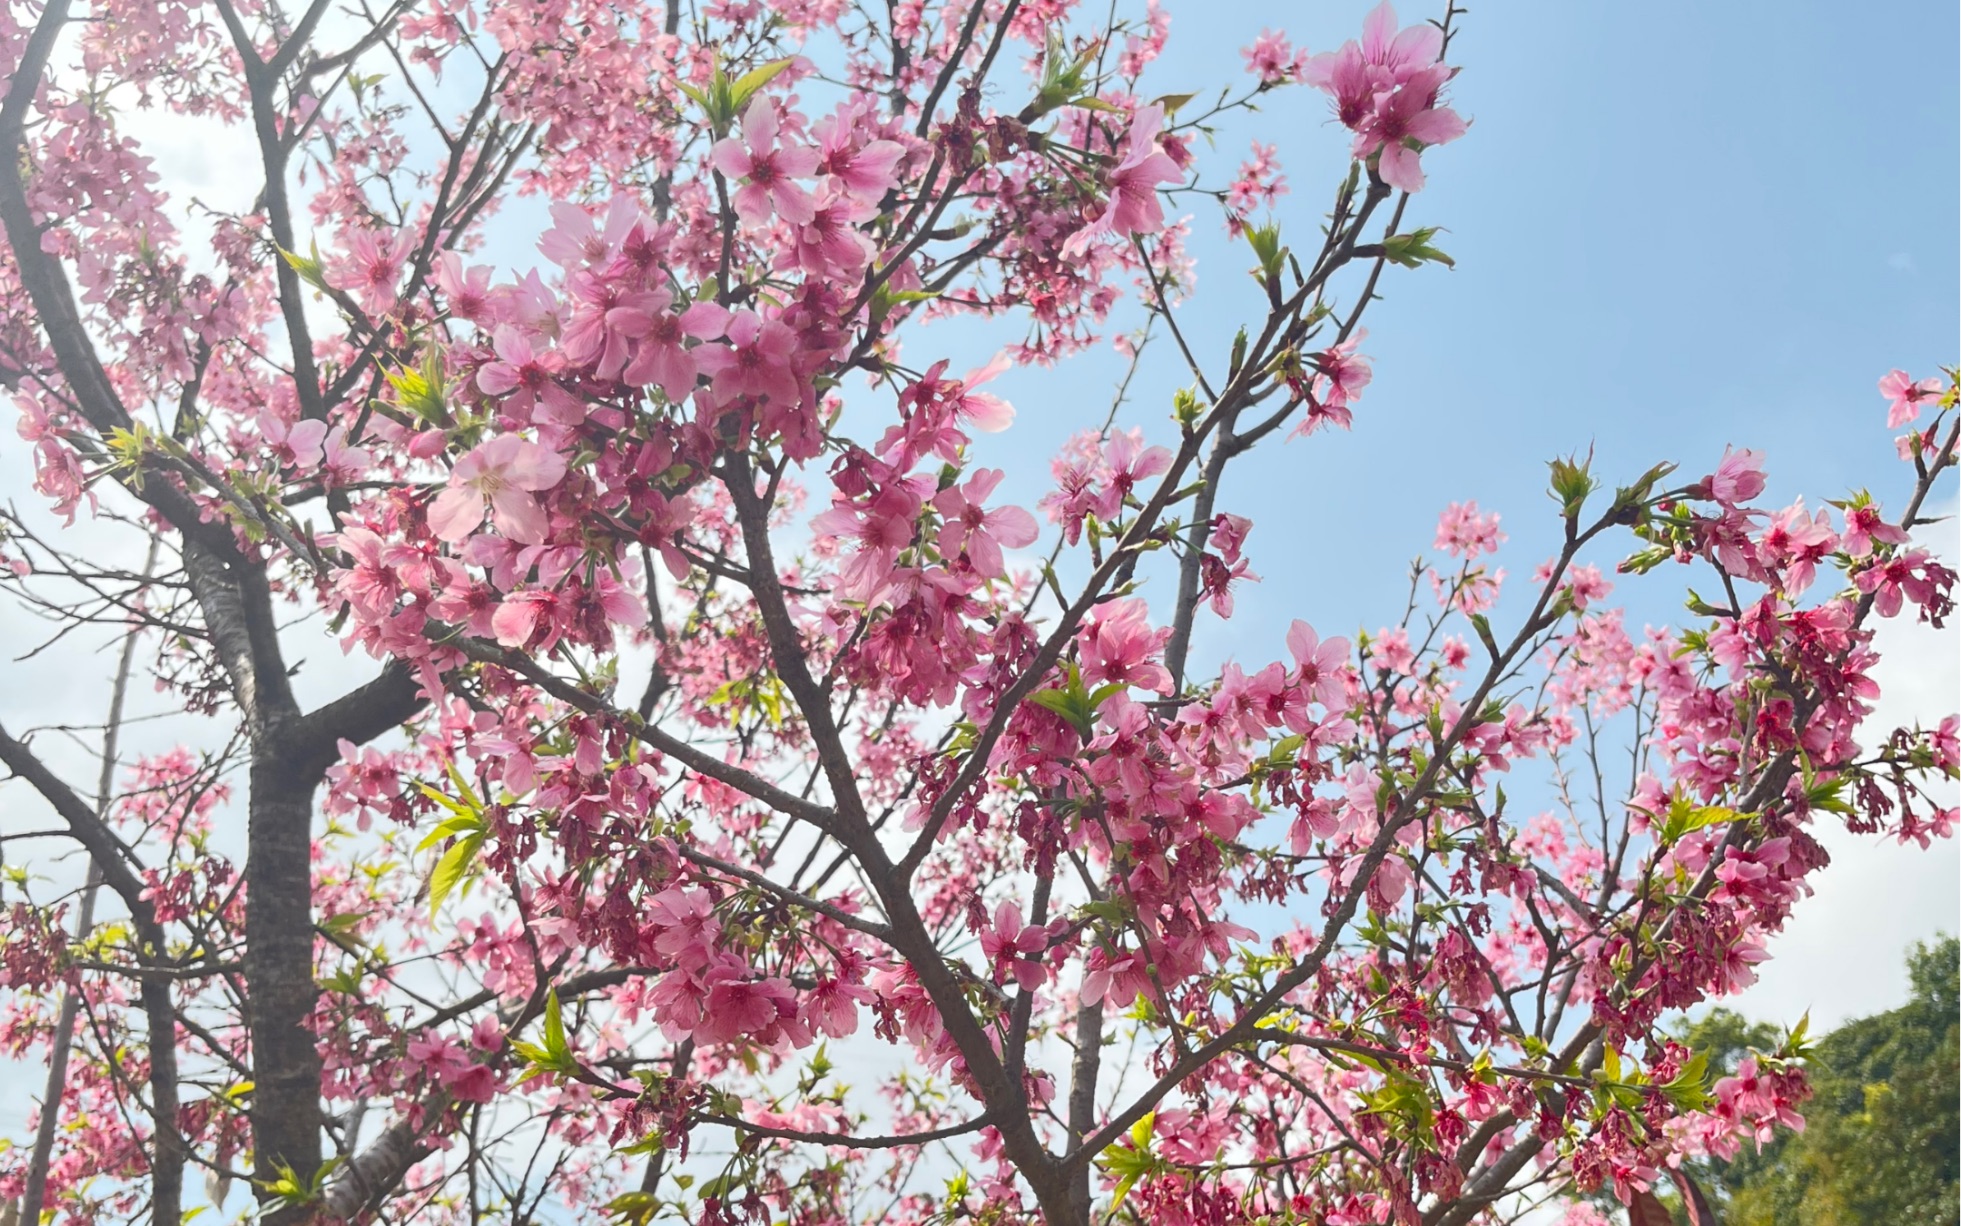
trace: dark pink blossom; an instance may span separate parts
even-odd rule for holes
[[[744,395],[768,399],[780,406],[796,404],[803,398],[794,364],[797,350],[795,334],[781,323],[746,310],[735,312],[726,328],[727,344],[705,344],[691,351],[700,370],[711,378],[714,397],[722,404]]]

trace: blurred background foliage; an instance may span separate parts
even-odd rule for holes
[[[1732,1161],[1703,1160],[1690,1164],[1689,1173],[1707,1193],[1722,1226],[1955,1226],[1961,1219],[1961,1062],[1957,1052],[1961,1006],[1961,941],[1947,935],[1913,947],[1908,957],[1912,996],[1901,1008],[1849,1022],[1814,1042],[1807,1066],[1815,1096],[1805,1105],[1803,1133],[1782,1133],[1758,1150],[1746,1145]],[[1781,1038],[1779,1028],[1718,1008],[1684,1028],[1685,1039],[1710,1055],[1710,1068],[1730,1072],[1751,1049],[1774,1050]],[[1670,1188],[1662,1197],[1680,1224],[1689,1220]]]

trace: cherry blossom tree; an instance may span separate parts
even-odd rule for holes
[[[1890,372],[1880,386],[1911,482],[1905,500],[1762,506],[1764,454],[1552,463],[1561,548],[1501,603],[1498,517],[1458,502],[1377,630],[1348,637],[1304,623],[1201,673],[1192,638],[1254,576],[1255,524],[1233,511],[1235,459],[1368,424],[1364,321],[1383,282],[1449,263],[1419,193],[1476,145],[1453,102],[1455,6],[1404,26],[1386,3],[1319,55],[1266,32],[1224,89],[1157,79],[1167,13],[1062,0],[308,0],[11,0],[0,12],[0,366],[32,456],[34,503],[5,515],[6,591],[51,626],[48,651],[95,636],[121,644],[93,791],[75,782],[57,729],[0,729],[11,875],[0,887],[0,1037],[13,1058],[53,1066],[25,1137],[0,1154],[0,1194],[28,1221],[181,1223],[196,1210],[268,1221],[1473,1223],[1602,1188],[1636,1206],[1687,1157],[1726,1154],[1800,1121],[1803,1033],[1717,1080],[1667,1025],[1685,1008],[1737,990],[1824,863],[1821,823],[1924,844],[1956,821],[1930,786],[1957,775],[1957,729],[1873,726],[1875,619],[1948,617],[1954,574],[1909,538],[1956,461],[1956,376]],[[1125,387],[1049,465],[1048,494],[1015,507],[974,443],[1016,417],[988,380],[1104,344],[1174,354],[1183,386]],[[1314,217],[1277,214],[1279,142],[1213,163],[1211,126],[1279,89],[1320,90],[1351,142]],[[168,122],[213,124],[254,152],[255,200],[237,213],[171,199],[142,134]],[[1246,325],[1222,353],[1189,337],[1189,226],[1219,223],[1246,247],[1252,271],[1225,289]],[[1610,573],[1695,586],[1681,627],[1635,632],[1607,602]],[[150,677],[180,719],[181,749],[120,753],[132,677]],[[1017,338],[965,375],[948,358],[981,319]],[[295,662],[326,645],[347,663],[294,678]]]

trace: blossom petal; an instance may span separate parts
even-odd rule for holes
[[[516,489],[507,488],[497,491],[492,497],[493,521],[500,532],[508,538],[527,544],[542,544],[549,529],[549,520],[543,508],[534,496]]]
[[[474,532],[482,522],[484,511],[484,500],[475,490],[460,485],[447,488],[433,501],[428,511],[429,526],[439,539],[452,543],[460,542]]]

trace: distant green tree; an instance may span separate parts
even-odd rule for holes
[[[1695,1163],[1692,1174],[1718,1205],[1724,1226],[1956,1226],[1961,1220],[1961,1066],[1956,1015],[1961,1012],[1961,941],[1945,936],[1914,948],[1908,960],[1913,993],[1899,1009],[1847,1023],[1815,1043],[1808,1066],[1815,1095],[1804,1111],[1808,1127],[1802,1134],[1783,1134],[1759,1151],[1747,1145],[1733,1161]],[[1686,1037],[1701,1051],[1709,1051],[1712,1069],[1729,1070],[1751,1048],[1767,1050],[1776,1045],[1776,1030],[1718,1009],[1692,1025]]]

